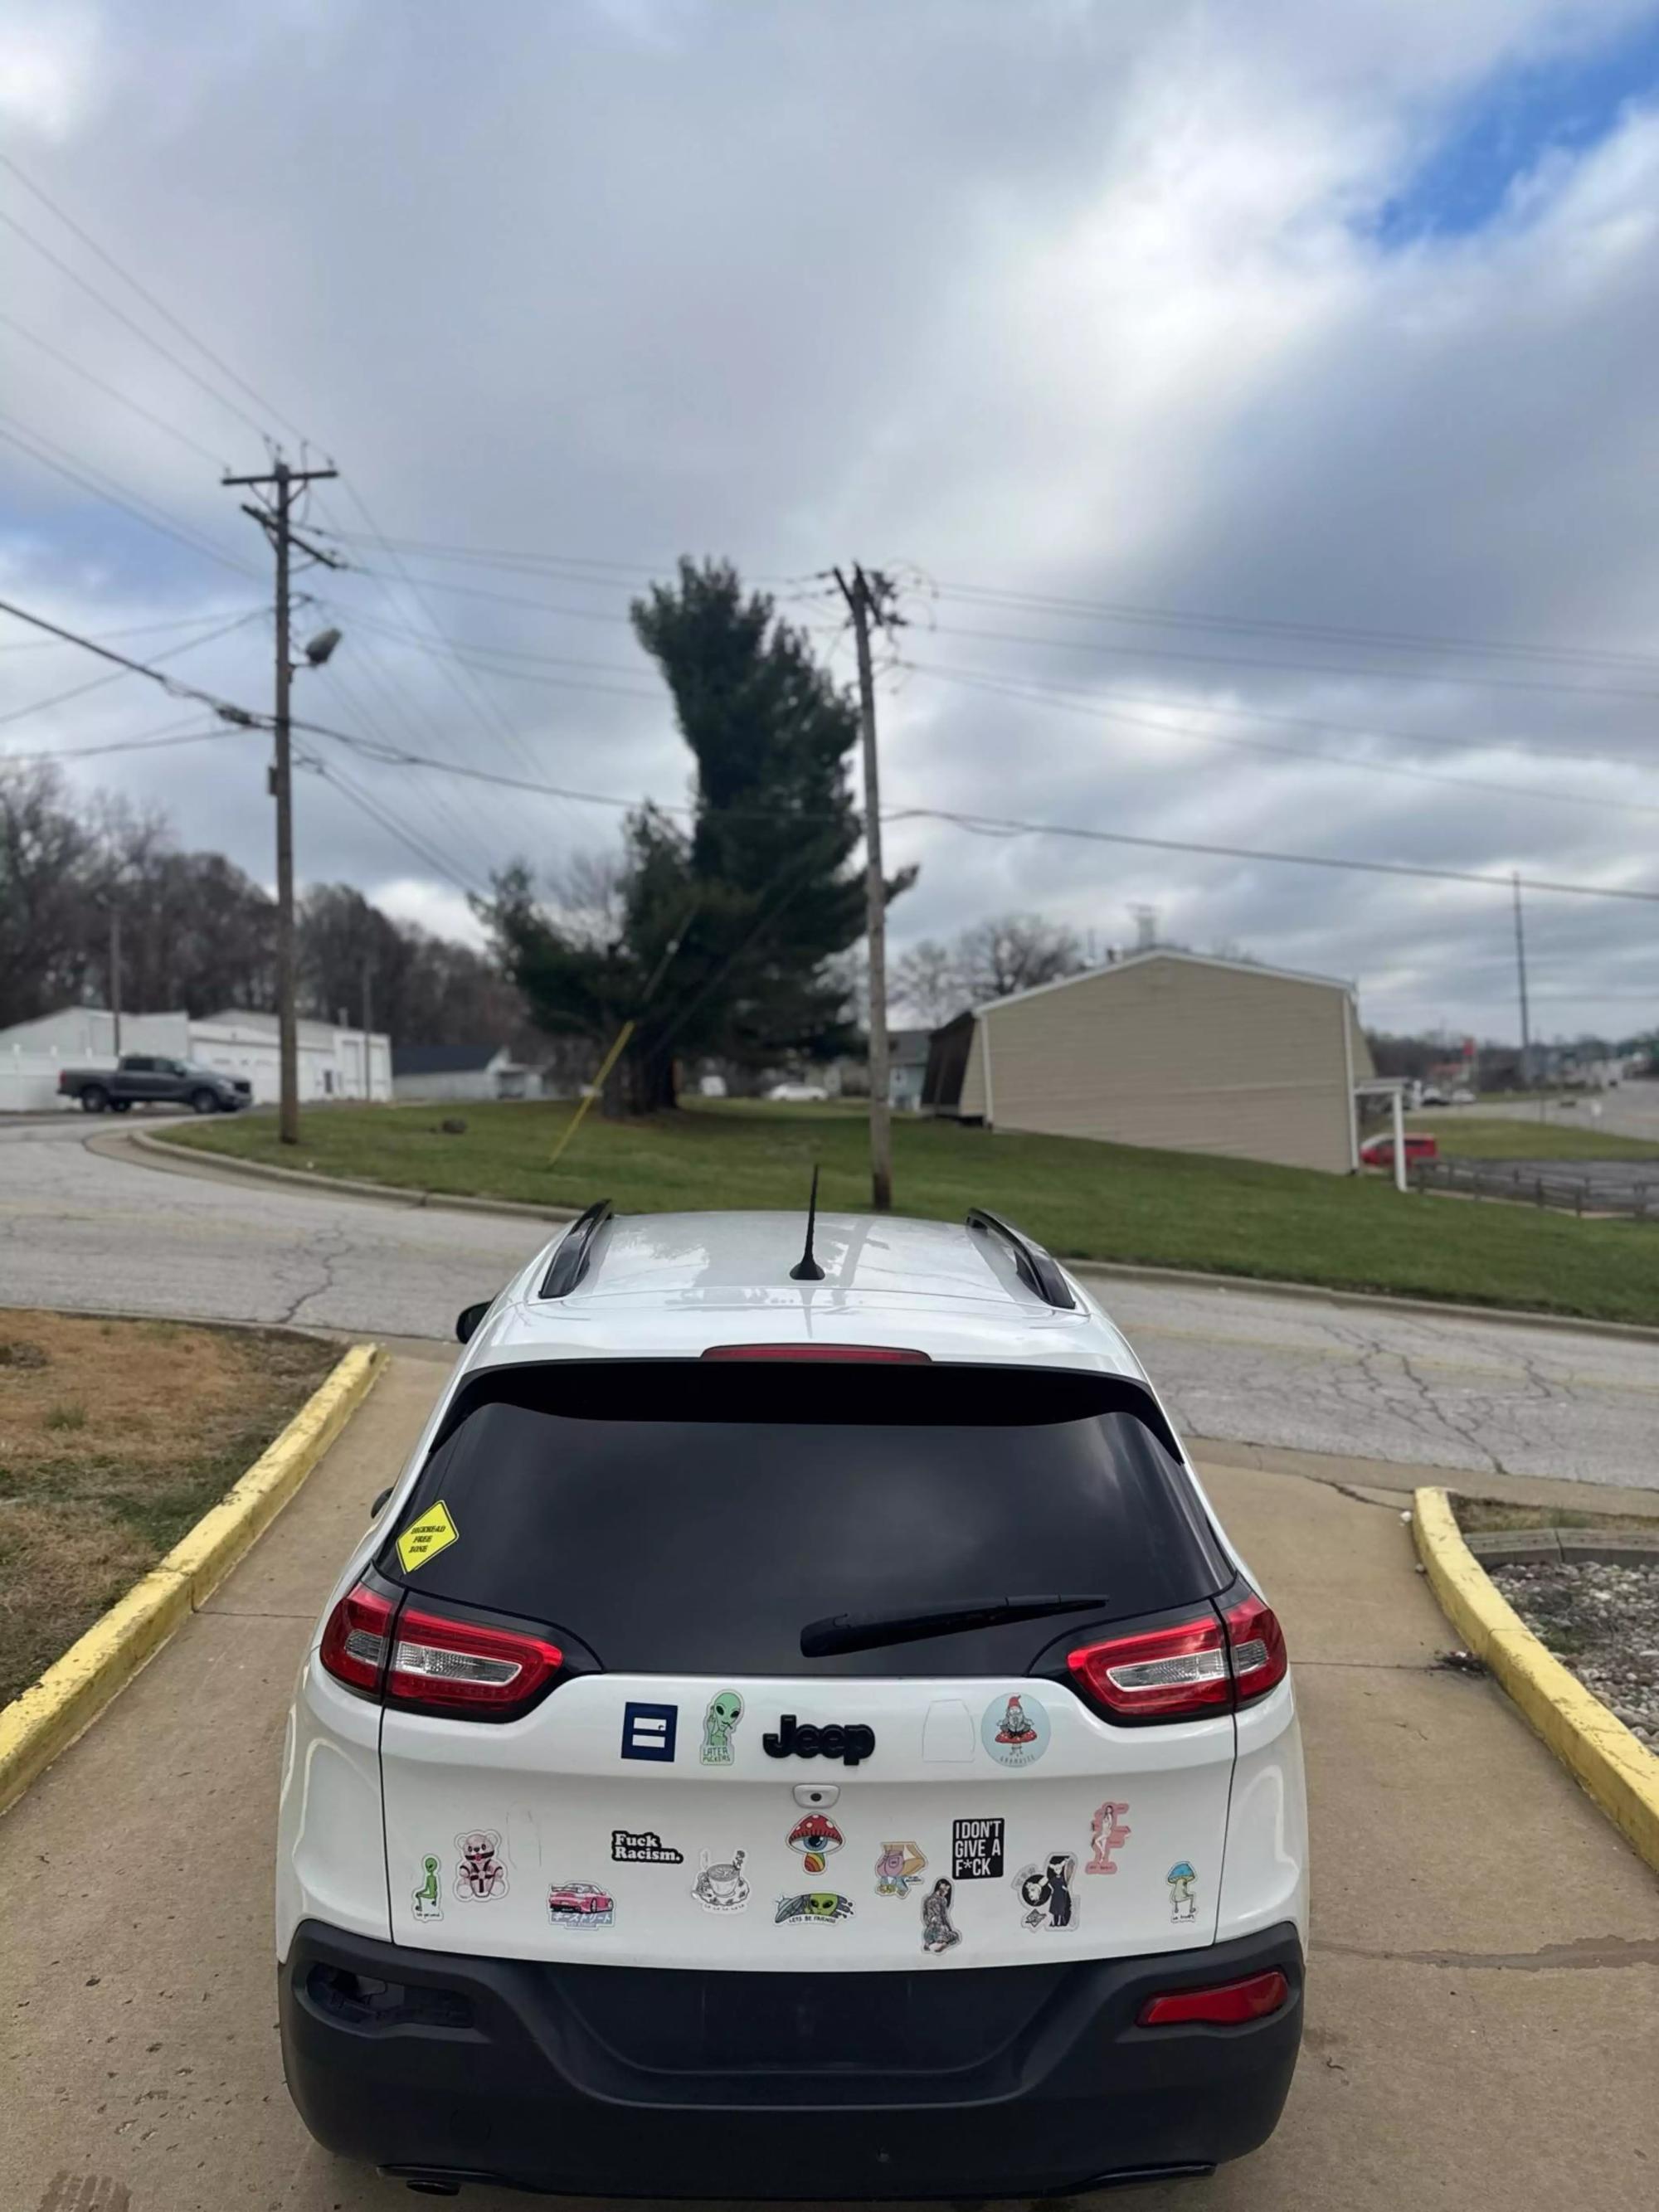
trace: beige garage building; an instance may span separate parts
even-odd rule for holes
[[[1353,1085],[1374,1072],[1348,983],[1242,962],[1153,949],[1086,974],[982,1005],[936,1036],[938,1066],[930,1070],[929,1102],[937,1109],[1002,1129],[1060,1134],[1239,1157],[1346,1173],[1358,1168]],[[951,1060],[961,1069],[959,1089],[951,1081]]]

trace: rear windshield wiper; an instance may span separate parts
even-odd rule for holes
[[[804,1657],[822,1657],[877,1648],[884,1645],[1070,1612],[1095,1610],[1109,1603],[1106,1595],[1097,1594],[981,1597],[912,1610],[827,1617],[807,1624],[800,1632],[799,1647]]]

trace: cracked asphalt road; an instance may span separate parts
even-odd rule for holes
[[[1255,1291],[1097,1278],[1097,1291],[1130,1338],[1184,1431],[1194,1437],[1479,1473],[1555,1477],[1631,1488],[1659,1487],[1659,1344],[1441,1315],[1364,1308]],[[445,1339],[460,1305],[489,1295],[546,1239],[544,1224],[428,1207],[405,1207],[162,1169],[87,1150],[84,1122],[70,1120],[0,1130],[0,1301]]]

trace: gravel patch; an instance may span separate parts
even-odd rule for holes
[[[1649,1748],[1659,1753],[1659,1567],[1584,1563],[1493,1566],[1491,1578],[1531,1630]]]

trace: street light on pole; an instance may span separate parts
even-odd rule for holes
[[[290,659],[289,551],[295,544],[315,562],[331,568],[343,565],[338,557],[305,540],[294,528],[292,511],[295,493],[314,481],[333,478],[338,472],[332,467],[296,470],[279,457],[268,471],[222,477],[222,484],[270,491],[271,505],[245,504],[244,510],[264,528],[276,556],[276,688],[273,757],[269,785],[276,811],[276,951],[280,1095],[279,1139],[286,1146],[299,1142],[297,1021],[289,690],[294,665]],[[307,665],[323,665],[340,640],[338,630],[323,631],[306,650]]]

